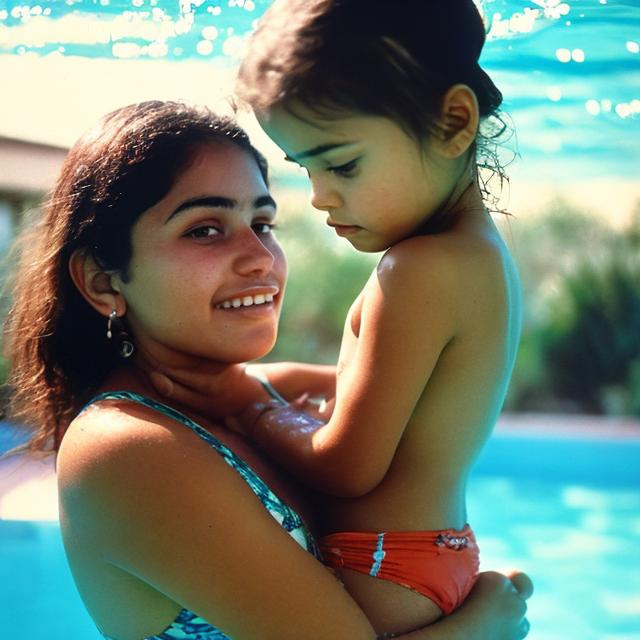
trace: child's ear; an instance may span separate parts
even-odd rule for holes
[[[126,313],[126,302],[120,291],[120,279],[112,272],[107,272],[99,266],[89,252],[83,249],[74,251],[69,261],[69,273],[77,289],[90,305],[106,318],[115,309],[119,318]]]
[[[443,99],[440,124],[444,129],[444,134],[437,142],[438,149],[444,156],[450,159],[458,158],[468,150],[476,139],[479,123],[479,110],[477,98],[472,89],[463,84],[456,84],[449,89]]]

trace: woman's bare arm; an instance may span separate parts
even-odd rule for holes
[[[376,634],[363,613],[334,576],[296,542],[280,526],[259,501],[242,478],[203,442],[169,418],[146,417],[138,412],[108,424],[86,417],[63,447],[59,462],[62,510],[65,515],[64,525],[78,535],[91,539],[97,555],[218,626],[235,640],[255,638],[287,640],[336,638],[374,640]],[[469,639],[515,640],[523,611],[514,611],[511,603],[519,596],[501,592],[502,586],[494,585],[450,618],[411,635],[412,640]]]

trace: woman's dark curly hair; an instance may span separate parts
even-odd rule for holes
[[[12,365],[8,382],[12,392],[9,414],[33,427],[36,433],[28,445],[31,450],[57,449],[72,417],[117,364],[117,350],[105,337],[105,319],[84,300],[71,280],[68,265],[72,253],[79,248],[88,252],[104,270],[117,270],[125,280],[132,252],[131,231],[139,216],[165,196],[201,146],[208,143],[234,145],[253,155],[266,182],[267,166],[263,157],[251,144],[246,134],[233,120],[218,116],[209,110],[174,102],[149,101],[124,107],[109,114],[75,143],[65,161],[55,187],[44,204],[37,222],[27,228],[18,241],[21,262],[12,282],[13,302],[8,315],[5,331],[6,354]]]

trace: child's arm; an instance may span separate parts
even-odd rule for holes
[[[286,401],[293,401],[304,395],[330,399],[335,395],[336,366],[305,364],[306,363],[285,362],[254,365],[237,365],[226,367],[221,373],[218,365],[210,366],[206,363],[201,367],[186,369],[161,369],[147,367],[150,381],[159,394],[214,420],[220,420],[228,416],[240,414],[249,404],[269,401],[270,396],[258,379],[267,380],[278,394]]]
[[[249,426],[251,436],[271,456],[316,488],[336,495],[357,496],[369,492],[382,480],[390,464],[401,436],[442,352],[455,336],[459,325],[460,294],[456,285],[455,258],[433,238],[421,237],[405,241],[388,251],[366,285],[359,326],[354,328],[359,333],[354,353],[338,366],[335,406],[332,416],[326,424],[306,416],[290,407],[269,407],[258,413],[256,422]]]
[[[335,397],[336,381],[336,367],[332,365],[323,365],[293,362],[279,362],[277,363],[263,363],[247,366],[247,372],[251,375],[263,375],[278,392],[288,400],[293,400],[305,394],[329,399]]]

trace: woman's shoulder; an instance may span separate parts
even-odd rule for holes
[[[57,458],[58,485],[61,497],[74,496],[79,500],[92,499],[107,492],[112,493],[126,492],[127,488],[144,480],[152,484],[161,481],[162,477],[187,457],[195,464],[199,458],[206,458],[209,463],[216,464],[215,456],[211,456],[207,447],[187,429],[170,416],[145,405],[123,398],[105,398],[91,403],[75,417],[65,434]]]

